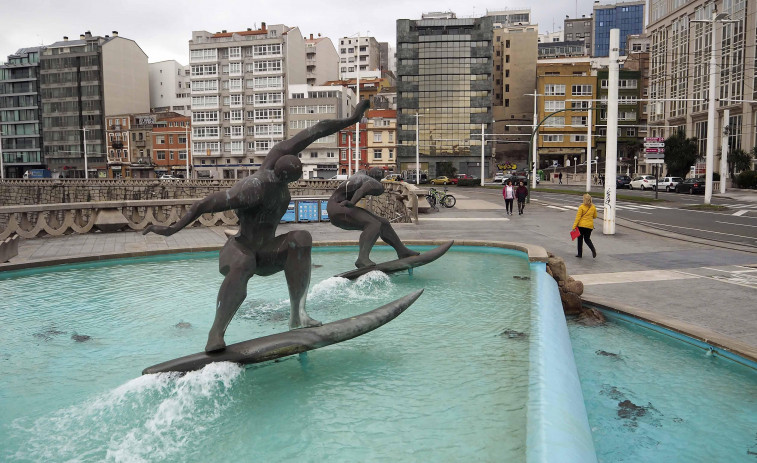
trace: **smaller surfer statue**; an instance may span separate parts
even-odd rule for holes
[[[219,254],[219,269],[225,278],[218,292],[215,320],[210,330],[205,351],[212,352],[225,349],[224,334],[230,322],[247,295],[247,284],[253,275],[267,276],[284,271],[289,291],[291,307],[289,329],[322,325],[318,321],[309,317],[305,310],[306,295],[310,283],[312,238],[308,231],[297,230],[276,236],[276,229],[291,200],[288,184],[301,178],[303,170],[297,154],[315,141],[356,123],[368,108],[368,100],[360,102],[351,118],[324,120],[273,147],[264,160],[259,170],[252,175],[240,180],[229,189],[211,194],[193,204],[185,215],[176,223],[170,226],[151,225],[143,231],[169,236],[184,228],[203,214],[234,210],[239,220],[239,232],[227,241]]]
[[[419,253],[408,248],[403,244],[387,219],[378,216],[365,209],[355,206],[365,196],[378,196],[384,193],[384,188],[380,181],[382,177],[382,169],[374,168],[367,172],[361,171],[351,177],[337,188],[329,199],[327,205],[330,222],[339,228],[347,230],[362,230],[359,241],[359,255],[355,265],[359,268],[377,265],[369,257],[371,250],[379,236],[386,243],[393,247],[400,259],[418,255]]]

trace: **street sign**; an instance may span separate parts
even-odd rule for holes
[[[650,143],[664,143],[665,139],[661,137],[645,137],[644,140],[645,143],[649,142]]]
[[[652,142],[647,142],[643,144],[645,148],[664,148],[665,146],[665,144],[664,143]]]
[[[647,164],[664,164],[664,159],[651,159],[647,158],[646,161]]]
[[[662,148],[645,148],[644,152],[648,154],[651,153],[661,153],[661,154],[665,152],[664,147]]]

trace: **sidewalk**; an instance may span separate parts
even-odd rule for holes
[[[456,190],[457,204],[454,208],[420,215],[419,224],[395,224],[396,233],[404,240],[456,239],[523,242],[541,246],[565,260],[570,275],[585,283],[584,299],[629,311],[647,319],[676,327],[757,360],[757,309],[754,303],[757,292],[757,252],[721,248],[683,240],[676,235],[660,236],[637,230],[633,224],[619,220],[615,235],[603,235],[600,224],[592,237],[599,254],[595,260],[585,251],[583,260],[575,257],[575,243],[570,240],[569,233],[574,217],[573,211],[556,211],[532,202],[528,204],[524,216],[505,216],[502,204],[478,197],[464,190]],[[41,265],[51,262],[61,263],[117,256],[127,257],[155,253],[213,250],[221,247],[226,241],[223,228],[198,228],[184,229],[171,237],[126,232],[103,234],[74,235],[23,240],[19,247],[19,255],[6,264],[0,264],[0,271]],[[315,241],[358,241],[359,232],[341,230],[328,223],[281,224],[279,234],[296,228],[310,231]],[[757,192],[748,198],[757,198]]]

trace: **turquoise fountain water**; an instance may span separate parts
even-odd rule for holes
[[[351,266],[357,248],[314,251],[314,265],[308,309],[316,319],[331,321],[364,312],[418,288],[426,288],[423,296],[395,321],[362,337],[295,357],[247,369],[222,362],[182,377],[167,375],[138,376],[143,367],[202,349],[212,317],[216,293],[221,281],[216,255],[164,257],[127,262],[82,265],[0,275],[0,353],[5,373],[0,379],[0,459],[4,461],[229,461],[240,458],[250,461],[526,461],[527,406],[529,387],[532,268],[522,254],[501,250],[468,250],[448,253],[442,260],[415,270],[414,275],[385,276],[374,272],[354,282],[329,277]],[[226,334],[229,343],[286,330],[289,304],[283,275],[251,279],[249,295]],[[394,255],[377,247],[372,256],[387,261]]]

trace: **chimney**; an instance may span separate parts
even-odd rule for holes
[[[227,33],[227,30],[222,30],[222,33]]]
[[[321,37],[321,33],[318,33],[318,37],[320,38]]]
[[[266,30],[266,24],[265,22],[261,22],[261,30]]]
[[[91,38],[92,36],[91,31],[87,31],[86,30],[85,35],[87,38]]]
[[[64,41],[68,41],[68,36],[64,36],[63,39]]]
[[[85,35],[84,34],[80,34],[80,40],[84,40],[85,39]]]
[[[247,28],[247,31],[252,31],[252,28]]]
[[[116,30],[112,31],[113,38],[114,37],[118,37],[118,31],[114,31]]]
[[[309,40],[313,40],[314,38],[313,34],[311,33],[309,38],[311,39]]]

